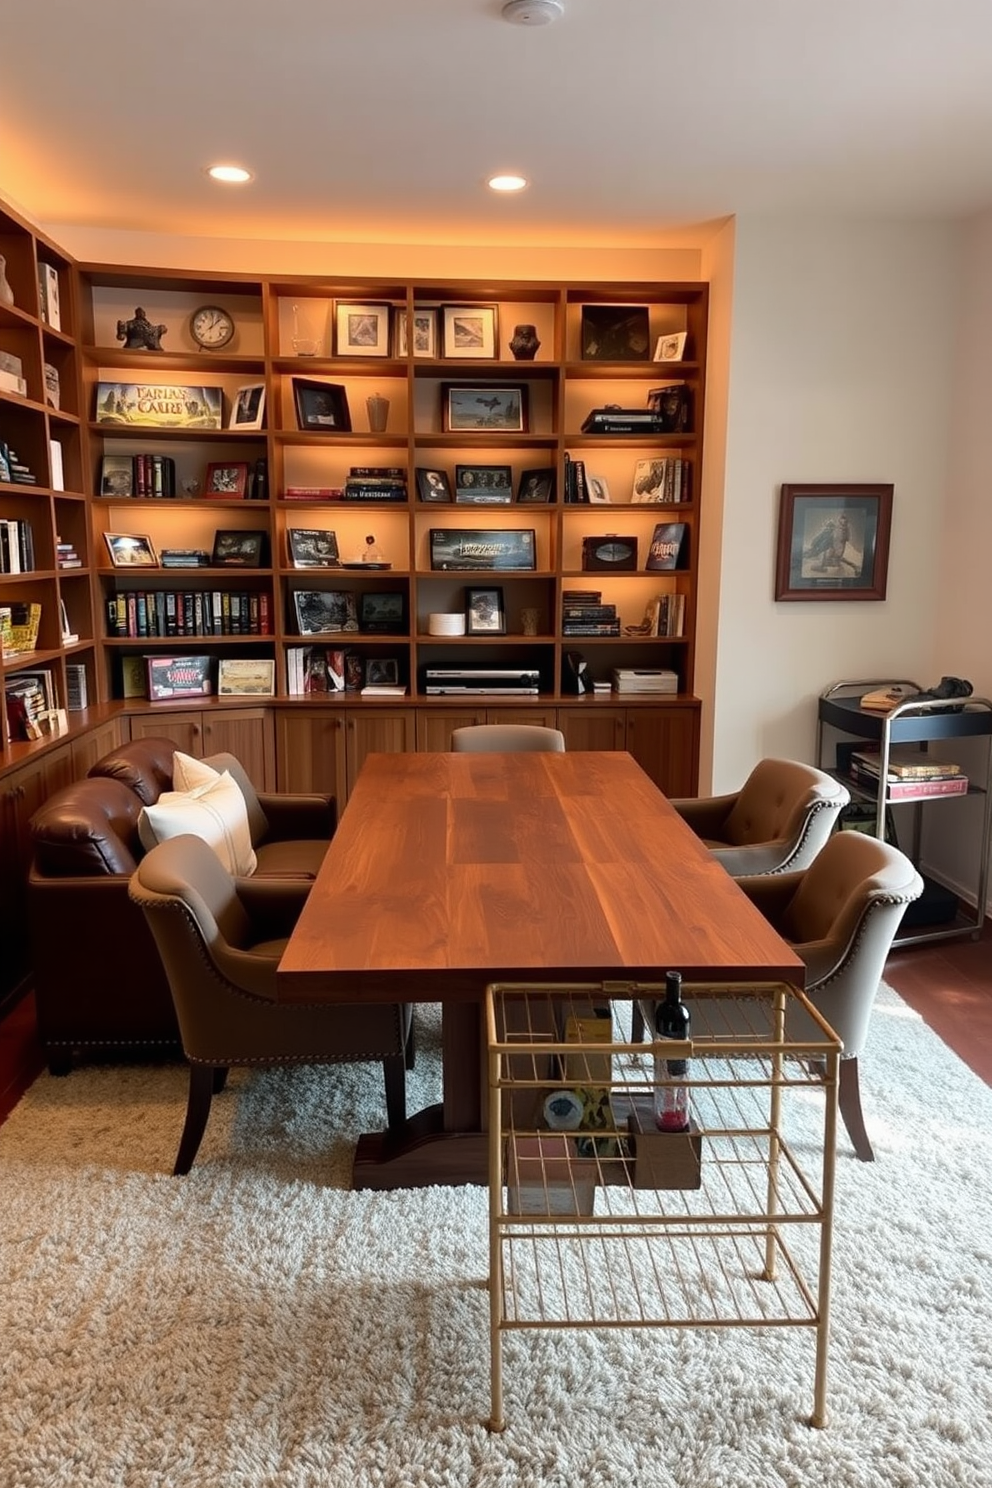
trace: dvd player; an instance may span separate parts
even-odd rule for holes
[[[427,682],[486,681],[494,681],[528,683],[536,684],[539,680],[539,670],[535,668],[461,667],[427,667],[426,672]]]
[[[429,696],[450,695],[511,695],[515,696],[539,694],[539,686],[535,684],[502,685],[498,684],[448,682],[450,683],[428,683],[425,694]]]

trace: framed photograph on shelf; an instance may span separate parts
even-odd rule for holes
[[[179,698],[194,698],[213,694],[212,674],[213,660],[209,655],[187,655],[167,657],[149,656],[144,659],[147,670],[147,695],[151,701],[167,701]]]
[[[295,408],[299,430],[307,432],[330,433],[351,433],[351,422],[346,390],[343,385],[293,377],[292,381]]]
[[[775,600],[885,600],[887,573],[893,491],[892,484],[787,484],[781,486],[775,584]]]
[[[149,536],[106,532],[104,534],[112,565],[117,568],[155,568],[159,566],[156,551]]]
[[[312,635],[358,631],[357,607],[355,594],[349,591],[295,591],[293,597],[294,609],[300,635]]]
[[[271,659],[221,658],[218,663],[217,695],[246,695],[273,696],[275,689],[275,662]]]
[[[365,686],[388,686],[395,687],[399,685],[399,663],[397,658],[369,658],[365,667]]]
[[[479,588],[471,587],[466,589],[466,635],[477,635],[506,634],[506,628],[503,589],[499,587]]]
[[[436,309],[415,307],[413,314],[413,340],[412,353],[414,357],[437,358],[437,321],[438,313]],[[408,354],[408,335],[407,312],[404,308],[394,312],[393,356],[404,359]]]
[[[527,385],[492,384],[488,385],[442,384],[442,423],[445,432],[511,433],[527,431]]]
[[[479,465],[455,464],[455,503],[478,505],[501,505],[510,504],[512,500],[512,468],[509,464]]]
[[[432,571],[510,570],[536,571],[536,534],[534,529],[498,529],[488,530],[458,528],[454,529],[431,529],[429,534]]]
[[[133,457],[129,455],[109,455],[103,457],[101,462],[100,495],[107,497],[130,497],[134,495],[134,476]]]
[[[247,494],[249,467],[247,462],[237,462],[225,461],[209,463],[206,468],[204,495],[208,497],[237,498],[245,498]]]
[[[257,568],[263,566],[267,533],[260,530],[218,530],[215,534],[211,563],[213,567]]]
[[[589,473],[586,478],[589,504],[607,504],[611,502],[611,497],[606,479],[599,475]]]
[[[607,361],[648,361],[650,348],[648,306],[611,305],[585,305],[581,306],[580,351],[582,360]]]
[[[554,467],[545,467],[537,469],[525,470],[521,472],[516,499],[518,503],[546,504],[555,502],[556,482],[556,471]]]
[[[287,533],[287,540],[290,562],[294,568],[334,568],[341,567],[336,532],[325,529],[288,528]]]
[[[442,349],[444,358],[471,359],[495,359],[497,355],[498,310],[496,305],[460,306],[444,304],[441,308],[442,324]]]
[[[362,633],[396,635],[405,633],[407,629],[406,606],[406,595],[398,591],[369,592],[364,590],[360,597],[359,628]]]
[[[390,318],[391,306],[387,303],[354,304],[335,302],[335,331],[336,353],[337,357],[388,357],[390,353]]]
[[[662,361],[679,361],[683,359],[687,337],[687,333],[683,331],[661,336],[657,338],[653,360],[657,362]]]
[[[443,470],[418,467],[416,471],[416,482],[418,495],[421,501],[435,503],[449,503],[453,500],[448,474]]]
[[[265,407],[265,384],[260,382],[245,385],[239,388],[235,394],[232,405],[229,423],[229,429],[254,430],[262,430]]]

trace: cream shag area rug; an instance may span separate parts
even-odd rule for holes
[[[84,1068],[63,1081],[42,1076],[0,1130],[0,1482],[3,1488],[314,1488],[668,1488],[740,1488],[781,1484],[843,1488],[925,1488],[992,1484],[992,1095],[893,993],[882,990],[862,1071],[866,1114],[878,1161],[859,1164],[840,1134],[827,1430],[808,1428],[813,1376],[812,1331],[602,1332],[510,1334],[505,1345],[505,1434],[488,1434],[487,1193],[475,1188],[352,1194],[346,1187],[354,1135],[383,1122],[379,1070],[353,1067],[231,1074],[190,1177],[169,1177],[185,1105],[184,1068]],[[418,1069],[410,1080],[411,1109],[436,1097],[436,1030],[424,1008]],[[812,1137],[822,1119],[818,1096],[799,1118]]]

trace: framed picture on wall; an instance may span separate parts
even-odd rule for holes
[[[781,486],[774,599],[785,601],[820,600],[885,600],[893,492],[892,484],[787,484]]]

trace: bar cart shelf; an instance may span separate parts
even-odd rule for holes
[[[973,696],[957,701],[907,699],[885,714],[861,708],[860,699],[867,692],[894,685],[892,679],[839,681],[824,691],[818,701],[816,756],[819,765],[844,783],[855,800],[874,806],[874,836],[886,840],[888,812],[893,805],[908,806],[912,814],[910,857],[919,868],[924,809],[947,809],[950,801],[964,802],[960,810],[975,810],[981,800],[983,817],[978,861],[975,870],[975,909],[960,904],[952,919],[936,924],[917,924],[915,915],[909,914],[893,944],[898,947],[980,935],[987,899],[989,853],[992,840],[992,700]],[[910,744],[919,747],[921,760],[925,760],[930,743],[976,739],[983,740],[981,768],[968,770],[969,786],[966,795],[895,797],[889,786],[877,790],[851,775],[851,751],[868,745],[879,752],[879,780],[886,778],[892,746]],[[918,683],[899,678],[900,685],[921,690]]]
[[[493,984],[487,991],[490,1175],[491,1430],[503,1430],[503,1336],[512,1329],[806,1327],[815,1333],[814,1401],[810,1424],[825,1426],[831,1232],[840,1041],[801,992],[781,983],[682,986],[692,1022],[690,1039],[617,1043],[615,1031],[628,1028],[632,1000],[653,1004],[664,996],[663,984],[608,982],[585,984]],[[690,1132],[660,1133],[652,1121],[656,1053],[667,1059],[689,1059]],[[813,1092],[822,1093],[822,1141],[792,1145],[788,1115]]]

